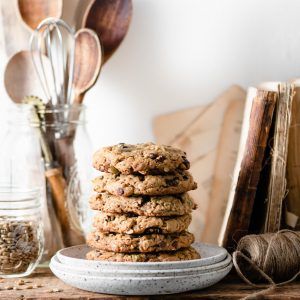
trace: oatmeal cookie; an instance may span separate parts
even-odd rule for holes
[[[189,214],[196,208],[196,204],[189,195],[188,193],[179,194],[162,196],[141,196],[131,197],[117,196],[106,193],[101,193],[92,195],[89,202],[91,209],[100,210],[107,213],[118,214],[134,214],[142,216],[178,216],[182,215]]]
[[[137,234],[144,234],[155,233],[164,234],[175,233],[179,233],[186,230],[190,223],[192,218],[190,214],[181,216],[173,217],[156,217],[140,216],[120,214],[111,214],[100,212],[94,217],[93,224],[95,229],[98,229],[102,232],[114,233]]]
[[[186,157],[186,153],[179,149],[163,145],[158,145],[148,142],[150,143],[138,144],[134,145],[122,143],[112,146],[102,148],[95,153],[93,157],[93,166],[98,170],[105,172],[117,174],[117,173],[128,174],[140,173],[141,174],[158,174],[167,173],[180,170],[189,170],[190,164]]]
[[[87,240],[87,245],[97,250],[107,251],[114,252],[122,252],[126,253],[139,252],[151,252],[170,251],[174,251],[183,248],[189,247],[194,241],[194,235],[186,231],[179,233],[169,234],[165,235],[161,234],[134,235],[109,233],[105,233],[98,231],[93,231],[88,235]]]
[[[94,190],[99,193],[106,192],[118,196],[145,195],[166,195],[183,193],[197,188],[197,185],[192,176],[188,171],[182,171],[182,172],[173,174],[153,176],[155,175],[132,175],[114,174],[106,173],[94,179],[93,182]]]
[[[200,254],[192,247],[184,248],[179,250],[170,252],[165,252],[143,253],[122,253],[108,252],[97,250],[93,250],[87,253],[86,258],[90,260],[104,260],[118,262],[162,262],[173,261],[192,260],[200,258]]]

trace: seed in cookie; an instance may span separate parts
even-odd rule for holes
[[[97,229],[103,232],[122,233],[131,234],[154,233],[166,234],[173,233],[178,233],[183,231],[187,229],[192,219],[190,214],[177,217],[154,217],[140,216],[120,214],[109,214],[101,212],[94,217],[93,225],[95,229]]]
[[[141,174],[160,174],[189,169],[190,164],[186,157],[186,153],[179,149],[170,146],[158,145],[148,142],[150,143],[138,144],[135,145],[120,143],[116,145],[102,148],[95,153],[93,157],[93,166],[98,170],[115,174],[117,173],[128,174],[140,173]]]
[[[121,234],[105,233],[98,231],[94,231],[89,234],[87,238],[87,244],[91,247],[98,250],[114,252],[122,252],[126,253],[137,252],[151,252],[170,251],[174,251],[183,248],[189,247],[194,241],[194,235],[186,231],[180,233],[166,234],[167,235],[159,234],[137,235]]]
[[[196,205],[188,193],[178,194],[174,195],[158,196],[143,196],[129,197],[117,196],[106,193],[93,194],[89,201],[91,209],[100,210],[106,213],[117,214],[127,214],[132,213],[137,215],[146,216],[179,216],[191,213],[193,209],[196,209]]]
[[[187,171],[183,171],[179,173],[170,174],[166,175],[158,175],[156,176],[152,175],[138,176],[134,175],[112,174],[106,173],[100,176],[93,180],[94,190],[100,193],[107,192],[114,195],[119,196],[144,195],[166,195],[183,193],[197,188],[197,184],[195,183],[191,174]]]
[[[160,262],[173,261],[192,260],[200,258],[200,254],[192,247],[184,248],[176,251],[157,252],[149,253],[119,253],[96,250],[93,250],[87,253],[86,258],[90,260],[102,260],[118,262]]]

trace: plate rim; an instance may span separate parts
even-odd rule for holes
[[[103,276],[87,275],[75,274],[77,273],[64,272],[56,269],[57,272],[63,273],[67,275],[71,275],[77,277],[84,277],[87,279],[92,278],[102,280],[100,279],[112,280],[112,278],[113,278],[114,281],[133,281],[160,280],[164,280],[179,279],[196,277],[201,276],[205,276],[218,273],[224,272],[228,270],[230,271],[231,270],[233,266],[233,262],[231,261],[227,266],[221,269],[215,271],[196,274],[186,275],[179,275],[160,277],[162,276],[154,277],[141,277],[139,278],[135,277],[107,277]],[[52,272],[54,273],[56,272],[52,270],[53,268],[53,264],[52,267],[50,262],[49,266]]]
[[[232,263],[232,258],[229,252],[225,259],[219,262],[213,264],[201,266],[190,267],[186,268],[172,269],[157,269],[159,270],[151,269],[123,269],[119,270],[97,269],[90,269],[87,267],[84,268],[76,266],[70,266],[62,263],[56,255],[53,256],[50,261],[53,265],[60,264],[63,269],[64,264],[68,269],[72,269],[76,272],[77,271],[86,271],[86,272],[90,271],[95,272],[101,274],[110,273],[114,273],[117,275],[129,274],[131,273],[135,275],[146,273],[150,273],[154,274],[161,273],[176,273],[192,271],[201,271],[201,270],[209,272],[213,272],[215,268],[222,269],[222,267],[225,267]],[[114,276],[109,276],[112,277]]]
[[[216,248],[221,250],[222,252],[214,256],[207,257],[198,259],[188,260],[175,261],[161,262],[119,262],[99,260],[90,260],[79,258],[67,256],[62,253],[62,252],[72,248],[85,247],[89,247],[85,244],[77,245],[61,249],[54,254],[57,255],[59,260],[62,261],[61,257],[65,257],[67,259],[82,261],[82,262],[87,261],[91,263],[99,264],[105,266],[132,266],[139,266],[141,267],[146,265],[151,267],[156,265],[163,266],[163,265],[168,266],[174,266],[178,265],[179,266],[185,263],[189,262],[195,264],[195,263],[204,262],[213,258],[214,257],[218,257],[219,260],[215,263],[222,261],[229,254],[227,250],[222,247],[217,245],[199,242],[195,242],[191,246],[201,247],[202,246]],[[203,264],[202,266],[211,265],[209,264]]]

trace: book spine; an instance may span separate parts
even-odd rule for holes
[[[257,186],[258,184],[269,133],[272,122],[273,114],[278,94],[270,91],[258,90],[256,95],[253,100],[251,110],[249,122],[250,122],[247,137],[246,144],[241,163],[238,178],[231,209],[222,241],[222,245],[230,250],[234,249],[235,245],[239,240],[242,237],[247,234],[253,207]]]

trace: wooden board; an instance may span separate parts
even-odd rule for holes
[[[198,183],[198,190],[190,192],[198,205],[198,209],[193,214],[193,220],[189,229],[196,235],[196,240],[200,241],[208,205],[210,198],[212,185],[220,135],[223,124],[224,115],[229,105],[232,101],[244,101],[246,93],[243,89],[238,86],[232,86],[220,95],[215,100],[205,107],[201,106],[197,110],[194,108],[187,110],[166,115],[155,118],[153,123],[156,140],[160,143],[167,144],[180,148],[187,152],[187,156],[191,163],[191,171],[195,179]],[[229,174],[233,170],[228,170]]]
[[[277,93],[251,88],[248,93],[244,117],[241,142],[233,180],[232,183],[232,188],[228,202],[219,240],[220,244],[232,251],[236,244],[243,235],[247,234],[249,226],[255,197],[265,151],[277,98]]]
[[[204,105],[202,106],[189,108],[172,113],[156,117],[153,122],[153,131],[156,138],[156,142],[160,144],[165,144],[170,145],[176,138],[178,136],[196,119],[205,111],[208,105]]]
[[[216,159],[212,185],[211,195],[205,219],[205,224],[201,240],[210,243],[217,244],[225,212],[231,184],[233,170],[236,162],[237,155],[237,151],[239,144],[241,128],[243,117],[244,107],[245,101],[233,100],[229,105],[226,111],[219,141],[217,155]]]

